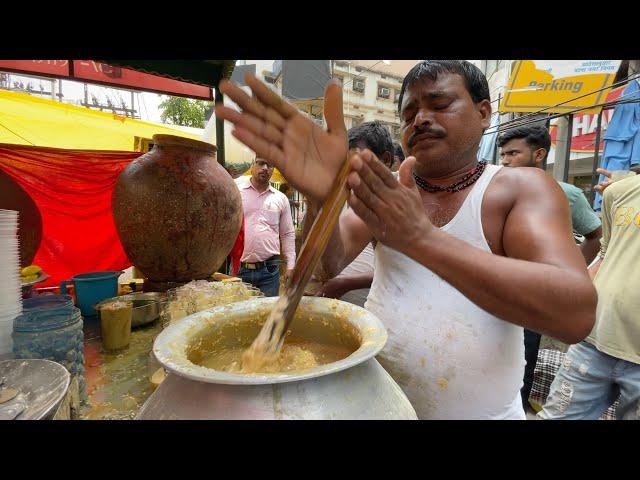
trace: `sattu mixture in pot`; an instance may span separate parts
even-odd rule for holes
[[[310,369],[320,365],[331,363],[348,357],[353,350],[343,346],[318,343],[292,334],[288,334],[281,349],[275,359],[264,363],[255,373],[276,373]],[[238,347],[236,348],[226,348],[212,353],[201,360],[200,365],[206,367],[218,370],[236,373],[254,373],[253,371],[248,371],[242,360],[246,347]]]
[[[331,318],[317,318],[302,314],[292,325],[286,335],[281,349],[274,355],[259,358],[260,362],[247,362],[248,348],[261,330],[265,317],[247,319],[228,322],[223,321],[212,324],[212,328],[197,339],[188,347],[187,355],[190,361],[197,365],[216,370],[234,373],[282,373],[305,370],[344,359],[359,348],[361,341],[359,333],[349,322],[336,316]]]

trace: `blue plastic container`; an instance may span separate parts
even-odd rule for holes
[[[97,316],[97,311],[92,307],[96,304],[105,299],[117,296],[118,290],[118,278],[124,271],[103,271],[101,272],[96,272],[80,274],[75,276],[70,280],[65,280],[60,283],[60,290],[63,295],[67,293],[67,285],[70,281],[73,284],[76,298],[76,306],[80,308],[82,315],[86,317],[91,316]]]
[[[83,321],[79,309],[74,306],[71,297],[67,295],[44,295],[23,300],[23,313],[14,319],[13,328],[13,354],[16,359],[48,359],[62,364],[70,373],[73,377],[77,377],[80,390],[81,398],[86,399],[86,389],[84,363],[84,346]]]

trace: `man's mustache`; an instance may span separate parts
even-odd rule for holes
[[[442,138],[446,135],[442,132],[431,129],[421,129],[423,130],[418,130],[413,133],[408,139],[407,143],[409,147],[413,147],[417,141],[417,137],[424,134],[429,137],[438,138]]]

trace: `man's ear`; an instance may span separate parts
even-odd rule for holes
[[[534,153],[534,159],[536,164],[542,165],[544,162],[544,160],[548,153],[546,149],[542,148],[538,148]]]
[[[385,151],[380,159],[380,161],[388,167],[391,168],[393,164],[393,157],[390,152],[386,151],[386,153]]]
[[[491,123],[491,119],[492,109],[490,101],[485,99],[478,103],[477,106],[479,112],[481,116],[481,124],[483,129],[489,128]]]

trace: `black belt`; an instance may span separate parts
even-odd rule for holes
[[[249,270],[255,270],[263,268],[270,264],[275,263],[273,262],[279,263],[280,258],[279,254],[271,257],[264,261],[252,263],[241,262],[241,266]]]

